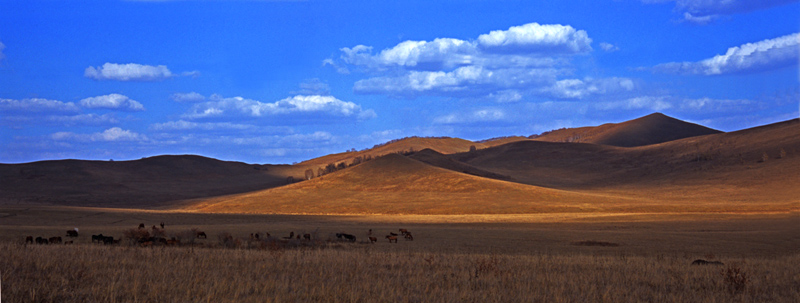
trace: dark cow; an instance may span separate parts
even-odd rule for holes
[[[356,236],[350,234],[342,233],[338,233],[336,234],[337,238],[341,239],[343,238],[351,242],[356,242]]]
[[[719,261],[709,261],[701,259],[697,259],[690,264],[693,265],[723,265],[725,264]]]
[[[104,238],[103,234],[98,234],[100,235],[92,235],[91,240],[92,238],[92,243],[98,242],[96,243],[102,243]]]
[[[42,237],[36,237],[35,240],[36,244],[48,244],[48,239],[46,239]]]
[[[27,245],[28,243],[33,244],[34,242],[34,238],[31,236],[27,236],[25,242]]]
[[[78,237],[78,231],[74,230],[67,230],[66,233],[67,233],[67,237]]]
[[[394,243],[397,243],[398,239],[397,240],[397,236],[387,235],[386,237],[389,241],[389,243],[392,243],[394,240]]]
[[[102,240],[104,245],[114,244],[119,243],[119,241],[114,239],[113,237],[109,236],[105,237],[104,236]]]
[[[57,244],[62,243],[62,238],[59,236],[55,237],[50,237],[48,240],[50,244]]]

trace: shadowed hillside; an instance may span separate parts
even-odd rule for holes
[[[660,113],[655,113],[650,115],[629,121],[615,124],[611,123],[593,127],[585,127],[556,130],[534,138],[534,140],[556,142],[572,142],[589,143],[625,147],[631,147],[648,145],[697,136],[720,133],[720,131],[715,130],[669,117]]]
[[[94,161],[72,160],[45,161],[20,164],[0,164],[0,203],[12,204],[26,202],[66,205],[115,207],[155,207],[168,205],[170,201],[243,192],[272,187],[286,184],[288,174],[303,175],[301,170],[290,166],[254,165],[237,162],[228,162],[197,156],[158,156],[134,161]]]

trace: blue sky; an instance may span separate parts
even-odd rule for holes
[[[800,109],[800,2],[783,0],[749,1],[737,0],[497,1],[331,1],[0,1],[0,164],[56,159],[125,160],[163,154],[197,154],[221,159],[257,163],[290,163],[351,149],[364,149],[389,140],[409,136],[446,136],[477,140],[510,135],[531,135],[554,129],[624,121],[657,112],[725,131],[731,131],[796,118]]]

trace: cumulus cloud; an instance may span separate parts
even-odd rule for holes
[[[721,16],[745,13],[782,5],[798,1],[796,0],[643,0],[644,3],[650,3],[675,2],[675,9],[683,15],[685,21],[700,24],[707,24]]]
[[[507,30],[498,30],[485,34],[479,36],[477,41],[482,48],[494,52],[512,52],[529,53],[560,54],[571,54],[587,52],[592,50],[590,45],[592,40],[588,36],[586,32],[582,30],[577,30],[568,25],[553,24],[541,25],[537,23],[530,23],[524,25],[511,27]]]
[[[607,52],[611,52],[618,51],[619,49],[618,47],[612,44],[605,42],[601,42],[599,45],[601,49],[602,49]]]
[[[729,48],[725,54],[696,62],[674,62],[657,65],[652,69],[658,72],[684,74],[713,75],[756,72],[789,66],[797,65],[800,58],[800,32],[776,38],[764,40],[757,42]]]
[[[376,116],[375,112],[370,109],[365,110],[355,103],[340,100],[332,96],[310,95],[298,95],[270,103],[239,97],[225,98],[219,96],[214,96],[211,101],[195,104],[184,118],[199,118],[232,115],[236,116],[261,117],[279,115],[309,113],[319,113],[333,116],[350,117],[355,117],[359,119],[370,119]]]
[[[437,38],[431,41],[404,41],[392,47],[375,52],[372,46],[360,45],[341,49],[341,62],[360,71],[379,75],[355,81],[353,91],[360,94],[379,94],[410,98],[426,95],[482,99],[500,102],[514,102],[529,96],[567,98],[583,98],[590,95],[632,89],[632,80],[611,79],[590,81],[558,79],[575,72],[569,66],[572,57],[592,51],[592,40],[584,30],[578,30],[569,25],[529,23],[483,34],[471,41],[452,38]],[[337,68],[337,63],[331,59],[325,62]],[[614,49],[613,45],[600,44],[610,51]],[[624,89],[611,89],[612,84],[620,86]]]
[[[18,100],[14,99],[4,99],[0,98],[0,111],[5,112],[78,112],[80,108],[71,102],[65,102],[54,100],[39,98],[31,98]]]
[[[479,109],[474,111],[466,113],[455,113],[434,118],[433,122],[436,124],[460,124],[482,122],[493,122],[502,121],[507,119],[507,115],[502,109]]]
[[[198,93],[194,92],[189,92],[191,93],[175,93],[170,96],[171,99],[177,102],[197,102],[204,101],[206,100],[204,96]]]
[[[317,78],[311,78],[313,79],[308,79],[299,84],[300,90],[291,92],[291,94],[298,95],[330,95],[330,86],[326,83]]]
[[[70,132],[58,132],[51,135],[52,139],[60,141],[70,141],[93,142],[107,142],[130,141],[146,141],[147,137],[141,134],[128,130],[124,130],[118,127],[114,127],[101,132],[90,134],[78,134]]]
[[[107,63],[96,68],[91,66],[85,69],[84,76],[91,79],[100,80],[135,81],[158,81],[173,77],[175,75],[164,65],[152,66],[133,63],[124,64]]]
[[[87,98],[80,100],[80,105],[87,108],[93,108],[116,109],[128,111],[141,111],[145,110],[144,106],[140,103],[126,96],[119,94],[111,94],[100,96]]]
[[[190,121],[180,120],[178,121],[168,121],[170,122],[152,124],[150,128],[154,130],[162,131],[183,130],[241,130],[254,129],[253,125],[231,123],[227,122],[223,122],[215,123],[211,122],[205,123],[192,122]]]

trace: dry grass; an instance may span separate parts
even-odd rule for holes
[[[9,302],[361,302],[723,302],[800,302],[800,277],[796,270],[800,265],[800,254],[771,258],[725,260],[729,267],[709,266],[692,266],[682,256],[598,256],[575,254],[556,255],[546,254],[520,255],[430,253],[405,251],[385,252],[372,250],[373,245],[355,244],[334,244],[325,248],[268,250],[112,247],[86,245],[68,246],[26,246],[4,243],[0,245],[0,269],[3,279],[3,298]],[[730,266],[748,278],[744,283],[730,280]]]

